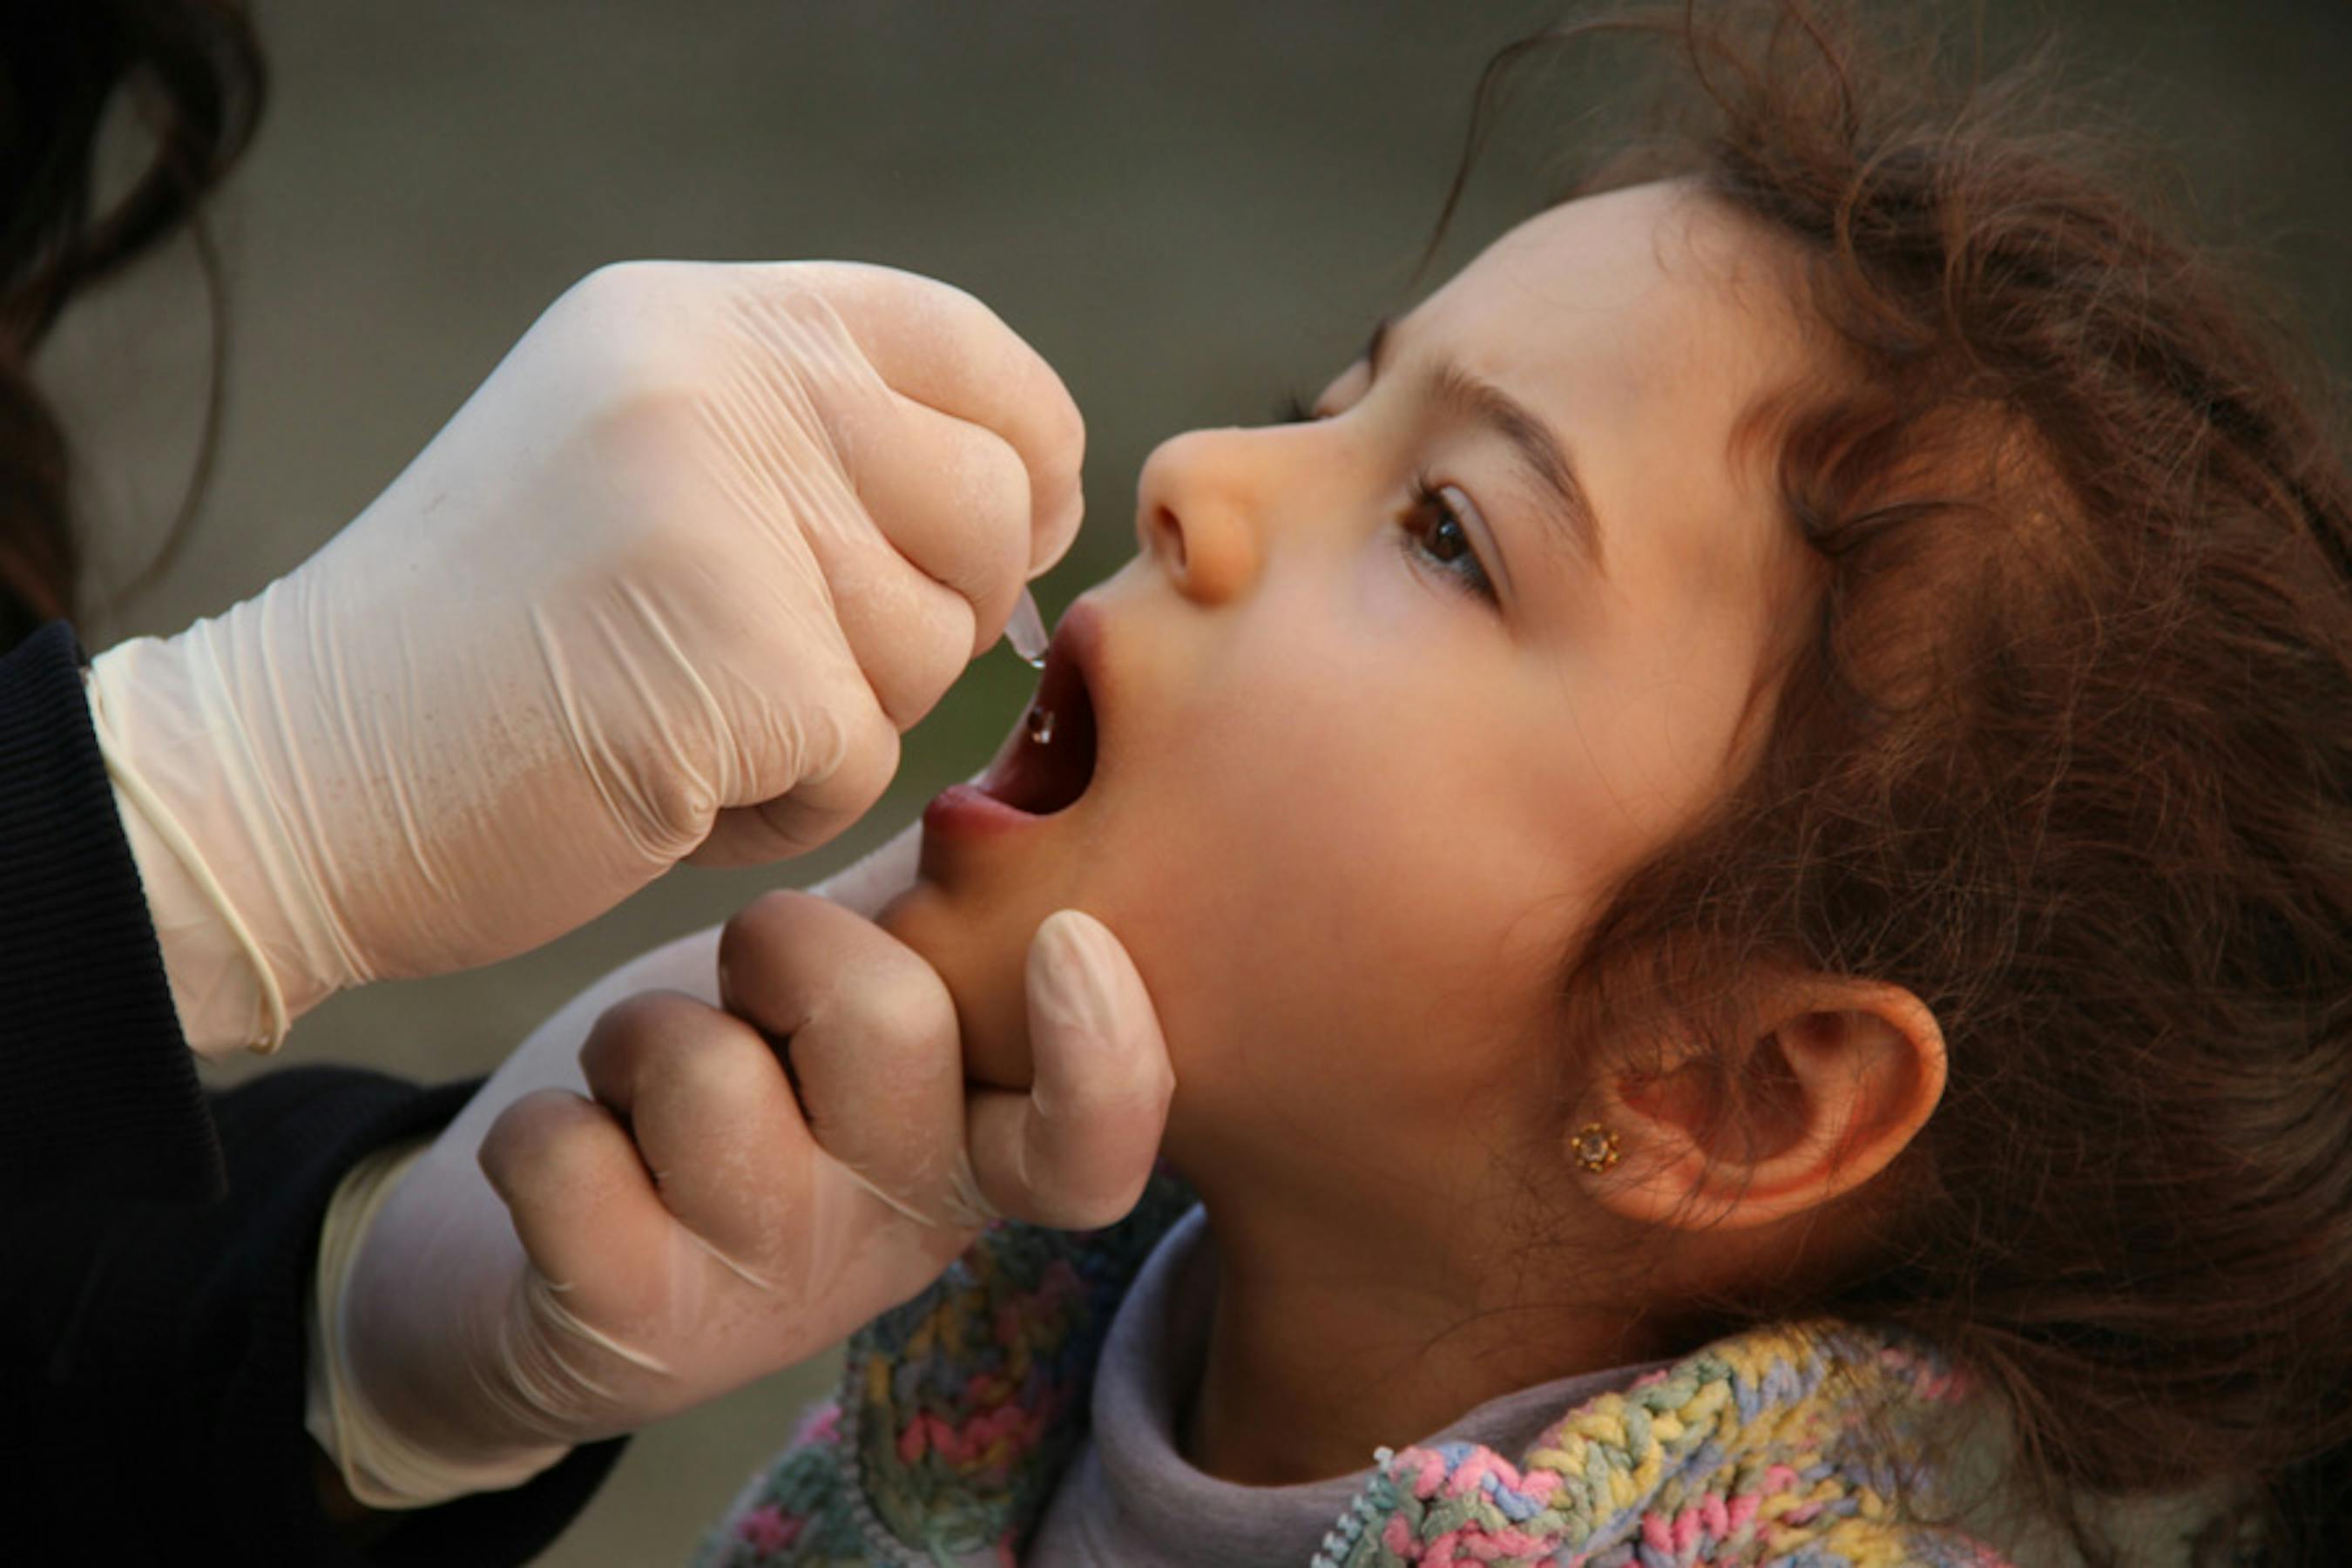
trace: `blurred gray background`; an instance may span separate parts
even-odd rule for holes
[[[1286,390],[1310,395],[1355,350],[1373,316],[1398,305],[1452,169],[1479,67],[1494,47],[1573,10],[1572,0],[1034,3],[930,0],[257,0],[275,90],[257,145],[215,209],[231,288],[227,415],[215,479],[184,557],[160,583],[84,627],[91,647],[218,611],[299,562],[389,482],[556,294],[599,263],[629,257],[871,259],[942,277],[985,299],[1060,370],[1088,419],[1088,523],[1074,553],[1039,588],[1048,616],[1129,553],[1133,477],[1152,443],[1177,429],[1262,419]],[[2098,93],[2153,135],[2211,233],[2250,252],[2300,309],[2328,363],[2352,365],[2352,0],[1993,4],[1980,13],[1993,49],[2054,26]],[[302,1022],[289,1054],[438,1079],[483,1071],[575,989],[644,947],[721,918],[761,888],[821,876],[912,817],[931,793],[982,764],[1026,698],[1031,673],[1003,651],[990,653],[910,740],[899,782],[866,827],[800,864],[759,873],[679,872],[585,931],[492,971],[341,997]],[[70,317],[44,365],[78,441],[99,601],[146,561],[180,499],[196,442],[209,342],[198,269],[184,245]],[[822,1365],[782,1376],[639,1440],[600,1500],[545,1562],[571,1565],[675,1562],[826,1380]],[[1478,192],[1448,267],[1527,209],[1582,99],[1573,73],[1534,103]]]

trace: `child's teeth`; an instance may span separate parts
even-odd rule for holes
[[[1042,745],[1049,743],[1052,738],[1055,718],[1051,710],[1041,706],[1033,706],[1026,717],[1026,726],[1029,738],[1034,743]]]

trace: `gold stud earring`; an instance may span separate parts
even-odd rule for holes
[[[1570,1150],[1576,1161],[1586,1173],[1596,1174],[1607,1172],[1620,1161],[1622,1152],[1618,1134],[1597,1121],[1587,1123],[1577,1131],[1570,1139]]]

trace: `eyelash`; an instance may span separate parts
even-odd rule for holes
[[[1416,469],[1412,479],[1412,500],[1406,517],[1415,519],[1433,510],[1440,525],[1450,523],[1462,541],[1462,553],[1444,559],[1420,544],[1427,531],[1406,525],[1396,535],[1398,550],[1409,561],[1430,561],[1443,569],[1440,574],[1458,593],[1498,605],[1497,594],[1454,502],[1424,469]],[[1318,416],[1296,393],[1286,393],[1279,399],[1275,413],[1276,422],[1286,424],[1312,423]],[[1452,569],[1458,563],[1467,563],[1468,574]]]

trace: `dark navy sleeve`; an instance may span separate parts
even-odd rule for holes
[[[379,1515],[357,1531],[328,1521],[314,1489],[324,1459],[304,1427],[306,1316],[319,1225],[341,1176],[368,1152],[439,1130],[472,1095],[473,1083],[425,1089],[361,1069],[324,1067],[272,1070],[213,1099],[228,1177],[225,1197],[194,1205],[55,1196],[0,1211],[0,1493],[20,1493],[7,1511],[8,1562],[100,1562],[132,1568],[216,1562],[280,1564],[415,1564],[509,1568],[541,1552],[585,1504],[619,1453],[618,1442],[585,1447],[528,1485],[410,1513]]]
[[[217,1194],[223,1180],[222,1159],[190,1054],[181,1033],[141,882],[114,803],[86,703],[77,644],[66,624],[52,623],[0,660],[0,1205],[58,1189],[130,1198],[183,1199]]]
[[[323,1517],[316,1486],[324,1459],[304,1427],[306,1314],[320,1220],[341,1176],[366,1152],[445,1126],[476,1086],[424,1089],[376,1074],[341,1068],[282,1068],[207,1098],[179,1028],[142,891],[95,742],[74,636],[58,623],[0,658],[0,1542],[5,1563],[416,1564],[509,1568],[537,1556],[583,1507],[619,1453],[617,1442],[584,1447],[526,1487],[343,1526]]]

